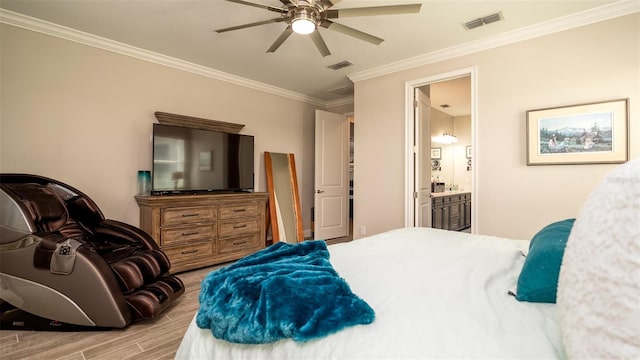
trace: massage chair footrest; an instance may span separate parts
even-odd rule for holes
[[[184,286],[181,280],[177,277],[173,275],[168,275],[157,279],[157,281],[140,289],[125,297],[127,303],[131,311],[134,320],[152,319],[169,307],[176,299],[184,293]]]

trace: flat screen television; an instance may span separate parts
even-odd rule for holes
[[[153,157],[152,180],[152,195],[215,192],[253,191],[254,186],[254,136],[160,124],[153,124]]]

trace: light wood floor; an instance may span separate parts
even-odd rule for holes
[[[216,267],[210,267],[183,273],[178,275],[185,284],[185,294],[178,299],[161,317],[152,321],[137,322],[124,329],[116,329],[108,331],[68,332],[51,332],[0,330],[0,359],[4,360],[17,359],[52,359],[77,360],[100,359],[134,359],[138,360],[151,359],[173,359],[183,336],[190,322],[198,309],[198,297],[201,281],[208,272],[212,271]]]
[[[108,331],[67,332],[24,331],[4,330],[0,331],[0,359],[5,360],[21,359],[74,360],[105,359],[105,360],[128,359],[144,360],[149,359],[173,359],[184,334],[198,308],[198,296],[202,279],[210,272],[221,266],[215,266],[177,274],[185,284],[185,293],[159,318],[152,321],[137,322],[124,329],[116,329]],[[328,240],[328,244],[348,241],[352,240],[352,236]]]

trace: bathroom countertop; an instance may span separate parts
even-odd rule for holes
[[[439,197],[453,195],[459,194],[470,193],[470,191],[464,190],[457,190],[455,191],[448,191],[433,193],[431,193],[431,197]]]

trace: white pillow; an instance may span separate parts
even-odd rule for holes
[[[564,346],[568,357],[574,359],[640,359],[640,159],[622,165],[609,173],[588,198],[575,222],[567,243],[560,272],[557,296],[557,306]]]

